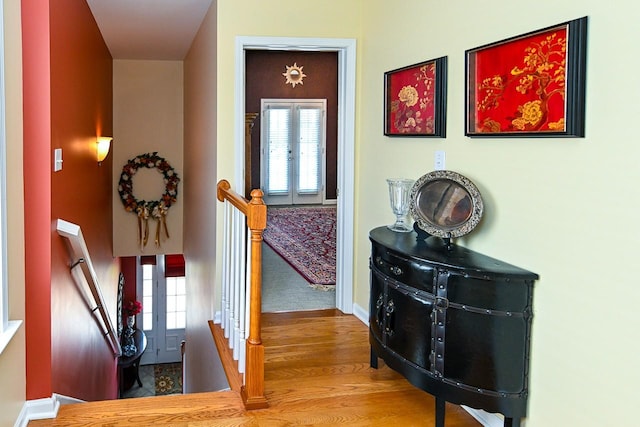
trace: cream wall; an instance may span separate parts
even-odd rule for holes
[[[207,13],[184,62],[184,84],[185,124],[184,157],[185,180],[189,182],[184,194],[184,231],[187,238],[183,244],[186,262],[186,278],[189,288],[187,305],[189,309],[187,316],[185,367],[185,392],[193,392],[224,389],[228,386],[207,322],[214,318],[214,284],[216,269],[216,243],[215,214],[217,205],[215,184],[216,180],[216,131],[217,127],[216,106],[216,9],[215,0]]]
[[[185,186],[183,167],[183,61],[119,60],[113,60],[113,123],[114,131],[112,149],[114,171],[113,223],[114,256],[131,256],[145,254],[162,254],[183,253],[183,190]],[[128,160],[142,154],[154,152],[167,160],[181,179],[178,188],[177,202],[172,205],[167,216],[169,239],[162,239],[160,248],[156,248],[154,241],[157,221],[149,220],[150,234],[148,244],[142,250],[137,238],[138,223],[136,214],[125,211],[117,191],[122,169]],[[140,168],[134,177],[134,195],[137,200],[159,200],[165,189],[161,174],[156,169]]]
[[[640,379],[636,366],[640,322],[635,312],[640,290],[633,277],[635,244],[640,241],[635,219],[640,203],[635,196],[640,170],[636,164],[640,154],[635,129],[639,83],[631,74],[640,64],[635,43],[639,36],[631,1],[608,2],[558,0],[523,3],[495,0],[480,2],[406,0],[401,7],[391,7],[388,1],[376,0],[322,2],[244,1],[241,8],[231,1],[219,1],[218,38],[218,123],[226,124],[218,128],[218,177],[233,178],[234,150],[233,104],[234,40],[237,35],[304,37],[354,37],[358,39],[358,83],[357,91],[354,286],[357,306],[368,308],[368,230],[392,221],[384,178],[399,175],[416,178],[433,169],[434,151],[446,150],[448,168],[462,173],[475,181],[485,198],[485,216],[478,230],[457,243],[539,273],[535,294],[528,427],[628,425],[637,400],[635,386]],[[580,17],[589,15],[586,137],[577,139],[471,139],[464,137],[464,50]],[[449,58],[447,139],[388,138],[383,136],[383,72],[446,54]]]
[[[22,70],[20,0],[4,0],[5,93],[7,157],[7,213],[8,245],[9,307],[9,320],[19,320],[25,318],[24,237],[23,169],[22,96]],[[24,325],[23,324],[0,356],[0,377],[3,385],[0,389],[0,426],[13,425],[25,401],[26,392],[25,343]]]
[[[235,100],[234,96],[235,72],[235,56],[236,36],[322,38],[358,38],[360,34],[362,0],[337,0],[313,1],[273,0],[266,2],[259,0],[243,1],[240,8],[237,3],[230,0],[219,0],[218,5],[218,72],[217,76],[218,92],[218,123],[222,124],[217,129],[218,146],[217,157],[218,179],[227,179],[231,184],[233,189],[239,192],[234,181],[234,167],[237,161],[234,154],[235,128]],[[222,229],[220,205],[218,207],[218,229]],[[221,238],[218,238],[218,248],[222,243]]]
[[[479,2],[406,0],[401,8],[391,8],[386,0],[367,0],[363,13],[358,112],[356,232],[356,303],[366,306],[368,299],[368,229],[391,222],[384,178],[399,175],[416,178],[433,169],[435,150],[446,150],[447,168],[460,172],[477,183],[485,199],[485,217],[479,229],[458,243],[538,273],[540,278],[535,287],[531,374],[528,427],[628,425],[634,424],[640,378],[637,366],[640,321],[636,313],[640,292],[634,272],[640,233],[637,226],[640,147],[636,127],[640,87],[632,72],[640,66],[636,42],[640,35],[634,1],[626,0],[612,2],[549,0],[528,3],[493,0]],[[464,50],[580,17],[589,15],[586,137],[577,139],[471,139],[464,137]],[[447,139],[389,139],[382,135],[382,77],[385,71],[443,55],[449,55]]]
[[[256,0],[243,1],[241,6],[236,2],[229,0],[220,0],[218,4],[218,73],[217,77],[219,94],[218,99],[218,122],[226,124],[218,127],[218,176],[232,181],[234,176],[234,104],[235,45],[237,36],[301,37],[322,38],[357,38],[360,33],[360,24],[361,0],[338,0],[312,1],[274,0],[267,2]]]

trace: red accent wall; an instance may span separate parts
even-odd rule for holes
[[[133,301],[138,300],[137,295],[137,274],[136,257],[132,256],[127,257],[120,257],[121,271],[123,273],[125,281],[123,292],[123,305],[128,301]],[[123,313],[123,321],[126,321],[126,314]]]
[[[51,396],[51,294],[50,289],[51,267],[51,228],[50,223],[51,201],[51,138],[49,54],[49,25],[48,0],[22,0],[23,82],[24,147],[25,225],[25,245],[26,265],[25,278],[26,322],[26,352],[27,400]]]
[[[42,398],[57,393],[85,400],[111,399],[117,397],[116,359],[103,333],[104,329],[93,310],[95,306],[83,276],[68,270],[72,260],[64,240],[55,231],[55,221],[60,218],[80,225],[114,326],[116,326],[116,309],[119,262],[112,254],[112,166],[111,155],[99,166],[96,159],[96,136],[112,136],[112,59],[86,2],[74,0],[23,0],[23,39],[25,55],[24,65],[25,81],[25,208],[27,292],[27,399]],[[53,148],[63,149],[63,170],[52,173]]]

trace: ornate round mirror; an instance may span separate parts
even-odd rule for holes
[[[444,238],[460,237],[472,231],[480,221],[483,211],[483,202],[477,187],[467,178],[455,172],[441,170],[431,172],[419,178],[412,187],[410,195],[410,210],[418,228],[431,235]]]

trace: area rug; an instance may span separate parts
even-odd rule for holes
[[[299,207],[295,208],[269,207],[267,211],[267,227],[263,235],[264,241],[306,279],[312,287],[324,290],[334,290],[336,281],[336,207]]]
[[[156,396],[161,395],[178,394],[182,393],[182,363],[166,363],[164,364],[158,364],[154,365],[155,391]]]

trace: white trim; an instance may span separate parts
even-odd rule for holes
[[[42,419],[51,419],[56,417],[60,404],[60,402],[53,396],[49,398],[38,399],[25,402],[21,411],[13,427],[27,427],[30,421]]]
[[[499,416],[495,414],[487,412],[483,410],[471,408],[464,405],[460,406],[485,427],[502,427],[504,424],[504,420]]]
[[[26,401],[13,427],[27,427],[30,421],[42,419],[52,419],[56,418],[60,406],[70,404],[83,403],[86,401],[54,393],[51,398],[45,398]]]
[[[17,332],[20,326],[24,322],[21,320],[17,320],[15,321],[9,321],[6,328],[0,332],[0,355],[4,350],[10,341]]]
[[[85,403],[85,401],[83,400],[55,393],[52,393],[52,398],[56,400],[61,406],[64,405],[80,403]]]
[[[6,193],[6,154],[5,89],[4,50],[4,0],[0,1],[0,335],[5,339],[10,340],[13,334],[5,334],[4,331],[10,328],[9,324],[8,267],[7,257],[8,253],[7,248],[7,226],[6,222],[7,212],[6,208],[7,204]]]
[[[253,49],[270,50],[333,51],[338,53],[338,180],[337,216],[336,308],[347,314],[353,312],[354,198],[355,134],[356,39],[266,37],[238,36],[236,40],[235,53],[235,161],[236,159],[234,180],[237,189],[244,189],[244,159],[245,93],[245,56],[244,51]]]
[[[369,327],[369,312],[357,304],[353,303],[353,315],[357,318],[368,327]]]

